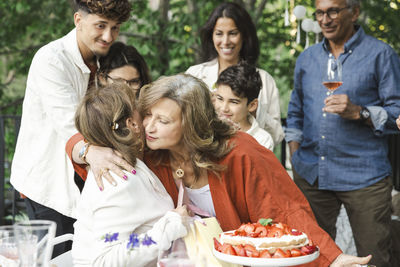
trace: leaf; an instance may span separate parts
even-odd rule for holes
[[[260,218],[262,219],[258,219],[260,220],[258,221],[261,225],[266,226],[270,224],[272,224],[273,219],[269,218],[265,219],[266,218]]]

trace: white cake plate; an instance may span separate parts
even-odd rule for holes
[[[283,258],[257,258],[247,257],[235,256],[222,253],[218,251],[213,248],[213,252],[214,256],[220,260],[231,263],[249,266],[256,267],[280,267],[293,266],[308,263],[313,261],[318,258],[320,254],[319,249],[313,253],[309,255],[295,257]]]

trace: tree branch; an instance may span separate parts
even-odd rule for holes
[[[249,2],[249,6],[252,10],[253,9],[255,8],[256,0],[250,0]]]
[[[27,48],[19,49],[14,49],[4,48],[4,50],[0,50],[0,55],[6,55],[18,53],[23,53],[31,51],[29,50],[34,50],[38,49],[44,45],[46,44],[44,43],[42,44],[34,45],[26,47]]]
[[[24,99],[24,97],[20,97],[22,98],[19,98],[10,103],[8,103],[8,104],[4,106],[0,106],[0,111],[2,111],[8,108],[17,106],[22,104],[22,103]]]
[[[269,1],[267,0],[262,0],[262,1],[258,7],[257,8],[255,15],[255,21],[254,21],[257,26],[259,20],[262,15],[263,9],[264,9],[266,4]]]

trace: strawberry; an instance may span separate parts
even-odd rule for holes
[[[217,251],[222,252],[222,246],[220,242],[214,237],[213,239],[214,241],[214,246]]]
[[[221,252],[225,254],[232,255],[236,256],[237,255],[233,247],[232,246],[232,245],[225,243],[223,244],[222,245],[222,250]]]
[[[284,235],[284,233],[282,229],[276,227],[272,227],[268,233],[267,232],[267,237],[278,237],[278,238]]]
[[[313,253],[317,250],[316,246],[313,246],[307,245],[302,247],[301,246],[301,251],[306,254],[308,255]]]
[[[291,235],[298,236],[302,234],[302,232],[300,231],[298,231],[294,229],[291,230]]]
[[[255,226],[253,224],[249,223],[244,227],[244,231],[248,234],[253,233],[255,228]]]
[[[244,231],[244,227],[245,228],[247,224],[243,224],[236,230],[239,231]]]
[[[303,255],[300,249],[298,249],[294,248],[290,250],[290,253],[292,257],[296,257],[304,255],[304,253]]]
[[[243,245],[239,244],[240,245],[233,245],[233,247],[238,257],[239,256],[246,257],[246,255],[247,257],[246,252]]]
[[[258,234],[258,237],[266,237],[267,235],[267,230],[264,226],[260,225],[261,226],[257,226],[254,231],[254,232]]]
[[[251,237],[254,238],[259,237],[259,233],[251,232],[253,233],[249,233],[245,236],[249,237]]]
[[[290,251],[286,251],[286,252],[279,248],[278,247],[272,257],[273,258],[286,258],[291,257]]]
[[[231,235],[236,236],[245,236],[248,234],[243,230],[237,230]]]
[[[244,247],[244,248],[246,252],[247,257],[259,257],[259,253],[254,246],[249,244],[245,244]]]
[[[262,250],[260,253],[259,257],[262,258],[272,258],[272,257],[268,250]]]

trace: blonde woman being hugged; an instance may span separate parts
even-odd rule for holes
[[[190,67],[186,72],[204,81],[208,86],[211,91],[215,91],[215,84],[220,73],[230,66],[237,64],[240,61],[245,61],[250,64],[256,65],[260,50],[255,26],[250,16],[244,8],[235,3],[223,3],[216,7],[201,30],[202,52],[204,63]],[[258,124],[272,136],[275,146],[279,144],[283,139],[284,135],[281,123],[279,97],[279,93],[273,78],[269,73],[261,69],[257,69],[261,77],[262,85],[258,98],[259,104],[255,113]]]
[[[134,91],[125,85],[115,83],[99,89],[93,89],[89,91],[78,108],[75,121],[77,129],[84,137],[88,145],[111,147],[130,164],[135,167],[135,173],[124,172],[124,180],[118,178],[118,187],[106,182],[100,190],[90,169],[82,193],[77,212],[77,221],[74,225],[75,231],[72,253],[75,266],[154,266],[159,249],[167,249],[173,240],[186,235],[187,231],[183,224],[183,219],[187,212],[185,207],[173,211],[174,203],[157,177],[142,161],[144,143],[141,117],[136,110]],[[109,173],[115,177],[115,173]]]

